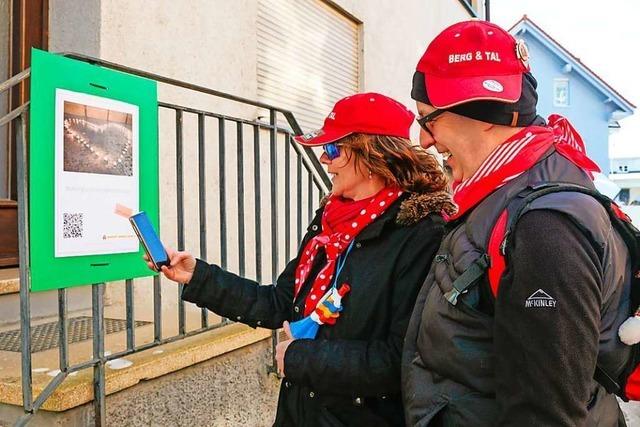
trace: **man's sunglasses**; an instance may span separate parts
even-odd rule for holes
[[[340,155],[340,150],[338,144],[334,143],[323,144],[323,149],[329,160],[333,160],[339,157]]]
[[[435,109],[435,110],[428,114],[424,116],[417,119],[416,120],[422,129],[423,129],[431,134],[431,130],[428,127],[428,123],[432,121],[436,118],[448,110],[440,109]]]

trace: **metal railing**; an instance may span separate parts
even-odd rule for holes
[[[283,257],[288,261],[294,230],[296,247],[301,242],[303,222],[309,222],[313,213],[313,208],[329,189],[330,181],[312,151],[293,142],[292,135],[302,133],[291,111],[166,77],[81,55],[64,54],[68,57],[154,80],[160,83],[267,110],[270,122],[240,118],[166,102],[159,102],[159,110],[172,111],[175,117],[177,247],[182,251],[185,246],[184,155],[185,149],[184,123],[186,117],[193,116],[197,119],[199,251],[199,256],[206,259],[208,254],[207,235],[207,202],[213,198],[207,190],[205,169],[207,151],[206,120],[217,122],[218,192],[220,224],[219,235],[220,266],[227,269],[229,250],[228,246],[229,234],[234,233],[238,243],[238,274],[245,275],[247,264],[247,252],[245,226],[247,183],[244,179],[246,159],[253,157],[253,186],[255,230],[255,279],[261,283],[263,278],[263,264],[262,241],[267,233],[271,241],[271,280],[275,281]],[[105,426],[105,365],[108,361],[217,328],[231,322],[227,318],[211,325],[206,309],[202,309],[199,328],[187,332],[185,305],[178,295],[178,334],[164,338],[162,328],[161,280],[159,276],[153,277],[153,303],[154,341],[141,345],[135,345],[134,279],[125,280],[126,349],[109,355],[105,355],[104,302],[105,283],[92,284],[91,301],[93,340],[92,358],[72,366],[69,361],[67,289],[58,289],[59,372],[34,400],[32,390],[32,369],[29,268],[28,212],[27,127],[29,107],[28,102],[0,118],[0,126],[13,123],[15,127],[17,157],[20,275],[20,303],[23,415],[15,425],[26,425],[61,383],[73,372],[93,367],[95,426]],[[228,225],[226,160],[229,146],[227,128],[235,125],[235,138],[237,189],[237,230],[230,230]],[[264,195],[260,190],[263,179],[260,156],[263,132],[268,132],[269,150],[269,167],[270,231],[263,228],[261,207]],[[0,94],[30,77],[30,70],[26,70],[0,85]],[[284,213],[284,254],[279,254],[280,222]],[[278,114],[284,115],[289,128],[278,126]],[[284,168],[278,168],[279,151],[284,149]],[[248,148],[245,136],[246,131],[252,132],[253,144]],[[279,191],[285,191],[285,207],[278,204]],[[296,179],[296,196],[291,198],[292,176]],[[291,148],[295,152],[294,171],[292,167]],[[277,344],[278,336],[274,330],[272,344]],[[296,214],[296,224],[292,224],[292,209]],[[303,191],[304,177],[308,187]],[[278,181],[279,171],[285,175]],[[308,199],[303,203],[303,192]],[[275,367],[275,350],[272,361]],[[183,288],[179,284],[179,295]]]

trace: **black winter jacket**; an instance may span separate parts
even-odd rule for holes
[[[450,293],[456,279],[463,284],[476,259],[487,254],[491,232],[505,207],[512,208],[524,194],[542,183],[572,183],[593,189],[591,178],[552,148],[531,168],[489,195],[461,218],[447,225],[448,231],[417,301],[413,316],[409,323],[403,358],[403,391],[408,424],[421,427],[462,426],[486,427],[495,426],[611,427],[624,425],[615,396],[608,394],[593,378],[597,365],[617,379],[631,350],[618,339],[618,328],[629,314],[630,271],[627,247],[612,227],[608,214],[599,202],[590,196],[569,192],[546,195],[528,204],[504,247],[506,267],[495,299],[486,273],[464,290],[455,304],[444,296]],[[539,305],[541,296],[547,304]]]
[[[349,283],[352,288],[343,301],[344,308],[334,326],[322,326],[315,340],[302,339],[294,341],[285,353],[285,377],[281,386],[275,426],[367,426],[404,425],[400,391],[400,357],[406,329],[416,296],[443,234],[443,221],[439,214],[449,200],[446,194],[405,194],[382,215],[359,234],[338,279],[338,283]],[[312,267],[312,271],[294,302],[294,276],[299,257],[290,261],[274,285],[260,286],[254,281],[246,279],[199,260],[191,282],[184,289],[182,298],[224,316],[250,325],[273,329],[280,328],[285,320],[292,322],[303,318],[304,302],[313,281],[326,259],[322,249]],[[308,228],[301,247],[320,232],[322,207]]]

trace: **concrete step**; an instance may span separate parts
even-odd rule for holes
[[[266,372],[271,359],[271,332],[263,329],[253,329],[241,324],[232,324],[227,326],[127,356],[118,360],[128,362],[117,366],[108,364],[106,370],[107,426],[153,425],[201,425],[234,426],[238,425],[267,426],[273,423],[279,380]],[[29,426],[49,426],[53,425],[80,426],[93,425],[93,369],[86,369],[66,378],[31,421]],[[4,376],[0,370],[0,426],[11,425],[22,415],[19,370],[19,357],[12,361],[4,360],[0,351],[0,366],[13,364]],[[48,355],[40,353],[34,363],[33,386],[35,398],[46,386],[56,373],[55,352]],[[90,346],[75,344],[70,356],[77,362],[89,356]],[[106,347],[119,350],[109,337]]]
[[[18,324],[20,320],[20,301],[19,292],[20,286],[19,273],[18,269],[0,269],[0,329],[4,329],[10,327],[14,324]],[[32,320],[38,320],[47,318],[57,316],[58,312],[58,300],[57,291],[31,292],[31,316]],[[68,289],[67,294],[67,311],[71,313],[83,310],[87,310],[91,308],[91,287],[78,287]]]

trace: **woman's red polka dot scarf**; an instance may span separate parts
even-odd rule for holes
[[[315,309],[318,302],[326,292],[329,287],[334,275],[338,258],[349,246],[358,234],[384,212],[403,192],[396,186],[384,188],[373,197],[357,201],[348,200],[341,197],[331,196],[326,204],[322,217],[322,231],[308,242],[301,254],[295,275],[294,298],[298,295],[302,285],[307,279],[315,258],[320,248],[324,247],[327,259],[326,263],[318,273],[306,298],[304,313],[306,317]]]

